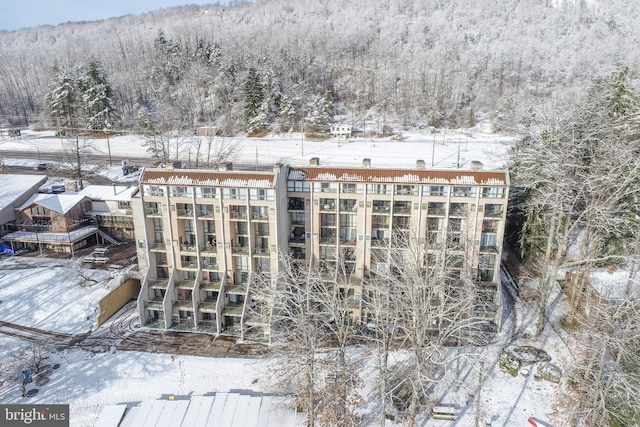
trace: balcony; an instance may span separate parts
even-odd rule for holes
[[[184,244],[180,245],[181,252],[188,252],[195,253],[196,251],[196,246],[193,244]]]
[[[220,291],[221,286],[221,282],[220,281],[216,281],[214,282],[201,282],[200,285],[200,290],[205,291]]]
[[[200,247],[201,254],[202,253],[216,253],[217,251],[217,246],[213,244],[207,244]]]
[[[191,209],[177,209],[176,212],[178,218],[192,218],[193,216],[193,210]]]
[[[355,246],[356,244],[356,239],[354,238],[341,238],[340,240],[340,244],[346,246]]]
[[[213,271],[218,271],[218,265],[217,263],[203,262],[202,263],[202,270]]]
[[[233,246],[231,249],[231,253],[234,255],[248,255],[250,252],[249,246]]]
[[[162,279],[149,279],[148,282],[150,288],[153,289],[162,289],[166,290],[167,288],[169,283],[169,279],[164,278]]]
[[[216,313],[217,311],[216,306],[217,308],[217,300],[215,299],[208,299],[200,303],[198,307],[198,311],[202,313]]]
[[[182,311],[187,311],[193,313],[193,304],[192,300],[177,300],[176,302],[175,300],[173,307],[178,309]]]
[[[444,208],[428,208],[427,213],[430,216],[445,216],[446,214],[446,209]]]
[[[390,213],[390,204],[386,203],[383,205],[374,205],[373,207],[373,211],[376,213],[386,214]]]
[[[150,310],[155,310],[162,311],[164,307],[163,306],[163,298],[161,297],[154,297],[154,298],[146,300],[146,308]]]
[[[336,204],[334,203],[327,203],[320,206],[320,211],[323,212],[336,212]]]
[[[164,242],[157,242],[155,243],[151,243],[149,247],[150,251],[161,252],[166,252],[166,246]]]
[[[233,220],[246,220],[247,218],[247,212],[245,211],[231,211],[230,214],[230,218]]]
[[[230,303],[224,307],[223,311],[223,315],[229,316],[240,317],[242,316],[243,312],[243,308],[244,304]]]
[[[253,254],[259,256],[269,256],[270,254],[270,250],[267,248],[256,248],[255,250],[254,248]]]
[[[198,269],[198,265],[197,261],[182,261],[181,264],[181,268],[183,269],[196,270]]]
[[[305,242],[305,236],[303,235],[294,235],[289,237],[289,243],[300,244],[304,244]]]
[[[252,212],[251,215],[251,220],[258,221],[268,221],[269,219],[269,215],[265,212]]]
[[[233,284],[226,287],[226,292],[230,294],[245,294],[247,289],[247,288],[246,284]]]
[[[146,215],[152,217],[157,216],[161,216],[161,210],[158,208],[154,207],[150,207],[146,209]]]
[[[501,218],[503,215],[503,210],[501,209],[492,209],[490,210],[485,210],[484,215],[486,217],[497,217]]]
[[[337,241],[337,239],[334,235],[334,237],[321,237],[320,240],[320,245],[335,245]]]
[[[198,218],[201,219],[213,219],[214,217],[214,212],[211,210],[198,210],[197,213]]]
[[[177,288],[175,289],[182,289],[189,290],[193,289],[195,283],[195,279],[185,279],[176,283],[175,287]]]
[[[490,246],[480,246],[480,252],[483,253],[499,253],[498,248],[496,245],[492,245]]]
[[[410,215],[411,213],[411,208],[408,206],[394,206],[393,213],[395,215]]]

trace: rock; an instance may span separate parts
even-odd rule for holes
[[[559,383],[562,375],[562,370],[557,366],[551,363],[545,363],[537,367],[537,371],[538,375],[544,379],[555,383]]]
[[[526,366],[531,365],[538,362],[549,362],[551,359],[548,354],[544,351],[531,346],[521,346],[517,347],[511,347],[507,348],[504,352],[508,354],[510,358],[519,360],[521,364]]]

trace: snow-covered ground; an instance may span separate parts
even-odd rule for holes
[[[71,410],[71,426],[92,427],[105,405],[159,398],[166,394],[195,395],[240,389],[261,392],[273,391],[270,375],[272,359],[205,358],[192,356],[116,351],[96,354],[78,349],[69,349],[52,353],[49,364],[59,363],[61,367],[49,374],[51,382],[39,387],[39,393],[32,397],[22,397],[16,375],[15,361],[29,353],[29,343],[0,335],[0,362],[4,367],[0,372],[0,403],[69,403]],[[533,380],[533,375],[512,377],[498,369],[499,352],[507,345],[524,344],[534,345],[547,351],[554,362],[572,360],[554,327],[547,327],[543,336],[535,341],[524,339],[512,342],[513,330],[525,336],[532,331],[534,311],[519,303],[516,310],[492,345],[474,352],[461,365],[461,386],[456,390],[443,384],[435,386],[432,397],[439,402],[464,407],[455,423],[427,421],[424,426],[475,426],[476,397],[479,375],[478,351],[484,366],[480,411],[480,421],[492,421],[492,426],[524,426],[528,417],[551,420],[561,416],[555,406],[563,394],[562,385]],[[0,320],[71,334],[80,334],[94,329],[98,301],[107,293],[113,276],[119,273],[101,270],[83,269],[83,275],[99,282],[95,283],[80,278],[78,265],[74,261],[29,257],[5,257],[0,260]],[[369,367],[362,375],[370,381],[364,386],[365,398],[375,389],[373,369]],[[452,365],[449,376],[455,371]]]
[[[418,159],[424,160],[426,167],[440,168],[470,168],[470,161],[481,161],[486,169],[497,169],[506,167],[507,151],[515,138],[491,133],[483,125],[469,130],[426,130],[403,132],[403,141],[395,141],[389,138],[354,138],[350,141],[313,141],[302,137],[300,132],[259,138],[225,138],[224,143],[237,144],[238,150],[233,162],[251,165],[268,165],[283,162],[298,166],[307,165],[312,157],[319,157],[320,165],[341,166],[359,166],[364,158],[370,158],[372,167],[389,167],[412,168]],[[13,159],[9,153],[4,155],[6,165],[32,166],[38,163],[38,152],[63,152],[63,142],[52,132],[24,130],[20,138],[0,137],[0,152],[18,151],[34,153],[30,159]],[[112,155],[140,158],[149,157],[146,140],[138,135],[110,136],[109,143]],[[190,137],[179,143],[180,160],[195,163],[195,148],[188,141],[202,141],[201,152],[202,159],[207,145],[206,138]],[[94,139],[90,143],[93,152],[108,155],[107,139]],[[169,147],[171,157],[175,158],[175,141]],[[223,138],[215,138],[216,143],[222,142]]]
[[[53,353],[49,363],[60,363],[60,368],[50,373],[51,382],[39,387],[39,393],[33,397],[22,397],[12,367],[15,361],[29,352],[27,343],[0,334],[0,385],[0,403],[68,403],[71,407],[71,426],[92,427],[105,405],[155,398],[168,394],[194,395],[238,389],[270,392],[270,360],[254,359],[213,359],[188,356],[117,351],[96,354],[76,348]],[[484,169],[505,168],[508,148],[513,142],[513,138],[495,135],[478,128],[468,134],[463,132],[405,132],[403,141],[355,139],[351,142],[309,141],[296,134],[258,139],[237,138],[240,149],[233,162],[264,165],[282,161],[294,165],[306,165],[311,157],[319,157],[321,165],[344,166],[360,166],[363,158],[370,158],[373,167],[391,167],[412,168],[418,159],[424,160],[427,168],[469,168],[472,160],[483,162]],[[97,303],[108,291],[111,273],[100,270],[84,271],[99,282],[92,285],[80,277],[77,265],[70,261],[39,258],[5,257],[0,260],[0,320],[70,334],[86,333],[95,328],[94,321],[97,315]],[[513,377],[499,370],[498,357],[504,346],[526,344],[542,348],[558,363],[573,360],[557,330],[558,309],[542,336],[536,340],[527,337],[532,335],[535,307],[519,301],[511,317],[491,345],[479,351],[483,366],[479,419],[481,424],[491,420],[493,426],[525,426],[530,416],[563,424],[562,411],[557,408],[564,394],[564,385],[534,380],[532,375]],[[479,375],[478,356],[470,355],[461,365],[461,386],[456,390],[442,383],[436,386],[432,394],[434,401],[464,406],[456,422],[426,420],[423,426],[475,426],[476,398]],[[32,159],[14,159],[5,152],[3,156],[5,164],[30,166],[38,162],[37,151],[60,152],[61,142],[50,132],[24,131],[20,139],[0,138],[0,150],[34,152]],[[112,153],[134,157],[148,157],[144,139],[129,135],[110,137]],[[102,174],[116,180],[135,180],[136,176],[123,177],[121,168],[100,166]],[[375,388],[373,370],[368,368],[362,376],[368,381],[364,389],[366,400]],[[106,140],[94,140],[95,150],[106,153]],[[513,341],[513,333],[525,338]],[[556,303],[561,309],[562,301],[560,294]]]

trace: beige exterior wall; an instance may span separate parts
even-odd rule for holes
[[[137,299],[140,291],[140,281],[136,279],[128,279],[111,292],[100,301],[99,304],[100,313],[96,321],[97,325],[101,325],[120,309],[128,302],[132,299]]]
[[[425,255],[442,249],[442,242],[454,238],[463,261],[460,274],[474,278],[486,295],[486,320],[499,323],[500,315],[499,269],[509,182],[506,172],[436,171],[309,168],[297,169],[277,165],[272,173],[250,173],[238,171],[149,170],[141,179],[141,190],[132,203],[140,268],[144,276],[138,301],[141,323],[150,326],[232,334],[243,337],[249,326],[264,338],[269,332],[248,321],[246,306],[252,299],[248,284],[252,273],[268,271],[274,277],[278,272],[278,253],[288,253],[302,262],[318,260],[330,266],[342,261],[351,274],[350,286],[344,290],[353,300],[353,317],[363,319],[368,315],[359,309],[363,290],[361,278],[384,267],[371,256],[374,251],[390,251],[397,236],[412,236],[424,243]],[[378,174],[373,178],[366,178],[367,174]]]

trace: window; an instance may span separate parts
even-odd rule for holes
[[[356,184],[354,183],[345,183],[341,184],[341,193],[350,193],[352,194],[356,193]]]
[[[200,189],[202,199],[203,198],[216,198],[217,196],[217,189],[215,188],[210,188],[206,187]]]
[[[249,257],[246,257],[243,256],[239,257],[235,257],[236,261],[236,269],[241,270],[249,270],[250,268],[250,262]]]
[[[146,185],[143,187],[144,191],[144,196],[150,196],[154,197],[159,196],[164,196],[164,188],[156,186],[146,186]]]
[[[412,185],[397,185],[396,188],[395,194],[398,195],[417,195],[417,191],[416,186]]]
[[[121,209],[130,209],[131,207],[131,202],[129,201],[118,201],[118,208]]]
[[[390,195],[391,193],[391,187],[390,185],[382,184],[367,184],[367,194],[371,194]]]
[[[438,197],[447,195],[447,186],[423,186],[422,191],[423,195],[428,196],[438,196]]]
[[[334,183],[314,183],[314,191],[319,192],[326,192],[335,193],[337,190],[337,185]]]
[[[238,199],[245,200],[247,197],[247,189],[226,188],[224,189],[223,190],[223,198],[228,199]]]
[[[266,189],[251,189],[249,190],[250,200],[273,200],[274,198],[274,190]]]
[[[288,181],[287,184],[287,190],[290,192],[309,192],[310,190],[310,185],[308,182],[300,181]]]
[[[173,197],[191,197],[193,193],[192,188],[188,187],[170,187],[170,195]]]
[[[454,186],[452,189],[452,196],[455,197],[475,197],[476,191],[476,187],[462,186]]]
[[[504,198],[505,192],[505,188],[499,187],[484,187],[482,190],[482,197],[485,198]]]

